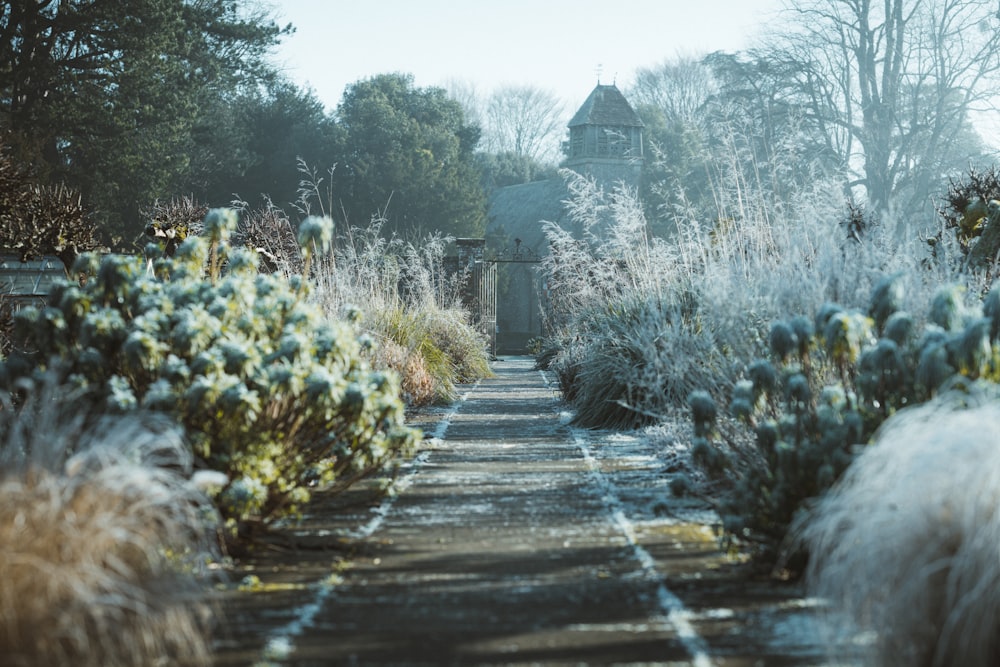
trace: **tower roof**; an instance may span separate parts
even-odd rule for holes
[[[620,91],[614,84],[608,85],[598,84],[568,124],[569,127],[584,125],[643,127],[644,124]]]

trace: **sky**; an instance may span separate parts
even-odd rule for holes
[[[278,23],[293,23],[297,30],[279,49],[275,61],[293,81],[312,89],[330,112],[335,109],[347,85],[374,75],[393,72],[411,73],[418,87],[437,86],[450,87],[453,81],[470,86],[483,98],[503,85],[531,85],[556,94],[571,110],[579,107],[598,82],[627,89],[637,68],[654,66],[680,55],[701,55],[720,50],[735,51],[751,46],[764,26],[774,22],[783,0],[529,0],[271,0]]]

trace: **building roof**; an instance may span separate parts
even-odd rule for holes
[[[492,196],[489,204],[488,229],[495,231],[501,226],[510,239],[518,238],[522,240],[523,247],[538,255],[545,254],[547,245],[542,223],[543,221],[561,223],[566,217],[565,200],[569,198],[570,194],[565,182],[560,176],[555,178],[499,188]]]
[[[643,127],[644,124],[620,91],[615,85],[604,85],[598,84],[568,124],[569,127],[584,125]]]

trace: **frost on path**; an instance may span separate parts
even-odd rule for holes
[[[712,512],[671,500],[662,458],[638,437],[580,431],[565,425],[557,392],[528,359],[505,359],[496,364],[497,377],[468,388],[461,402],[421,426],[429,436],[420,455],[403,474],[393,496],[356,515],[353,525],[343,525],[343,518],[311,517],[300,530],[310,534],[310,549],[272,565],[275,581],[298,582],[275,593],[270,608],[260,602],[242,618],[267,619],[255,657],[256,664],[309,665],[344,664],[593,664],[624,663],[695,665],[755,664],[740,659],[789,652],[782,665],[815,665],[815,646],[798,638],[779,647],[770,628],[796,621],[799,616],[774,612],[784,601],[757,594],[733,596],[725,576],[728,561],[718,550],[711,528]],[[345,558],[350,567],[331,579],[331,562]]]

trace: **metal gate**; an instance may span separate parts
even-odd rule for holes
[[[515,245],[498,253],[495,257],[487,258],[485,251],[485,239],[457,239],[458,257],[458,270],[466,273],[467,279],[464,284],[463,303],[472,315],[474,324],[479,328],[487,341],[490,355],[496,357],[498,350],[499,323],[498,312],[498,270],[500,265],[526,265],[539,263],[540,259],[534,251],[523,246],[520,239],[515,239]],[[510,320],[511,310],[515,306],[527,312],[525,319],[528,331],[504,332],[504,345],[508,352],[522,354],[528,351],[527,339],[529,335],[540,335],[539,290],[536,277],[530,277],[531,286],[526,287],[524,294],[516,295],[507,294],[506,317]],[[505,281],[511,282],[509,274]]]
[[[458,270],[467,272],[467,279],[464,284],[463,295],[463,303],[472,315],[473,324],[483,333],[491,358],[496,356],[497,308],[497,262],[485,259],[485,239],[456,239],[458,251]]]

